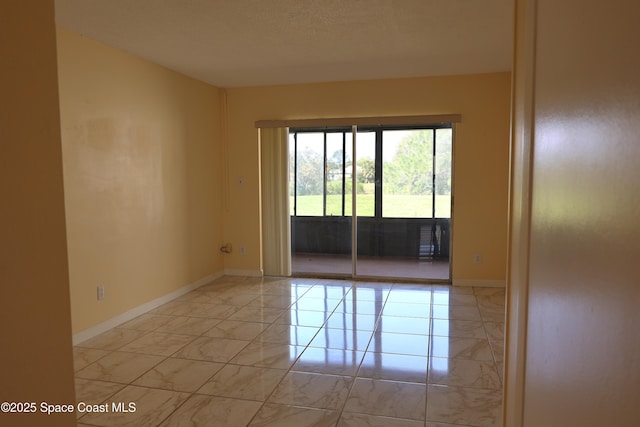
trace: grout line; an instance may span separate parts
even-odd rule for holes
[[[287,376],[290,373],[302,354],[309,348],[309,344],[313,341],[327,321],[330,316],[328,316],[318,330],[312,339],[297,356],[295,360],[290,365],[280,380],[267,396],[265,398],[260,407],[246,425],[252,424],[251,423],[262,410],[272,396]],[[290,308],[312,289],[314,285],[313,285],[299,297],[288,307]],[[258,339],[264,332],[264,331],[254,339]],[[270,325],[274,325],[276,320],[274,320]],[[317,408],[311,408],[314,409],[319,409]]]
[[[343,283],[343,290],[349,283],[349,288],[335,304],[332,309],[318,312],[327,314],[324,318],[323,323],[319,326],[308,326],[318,329],[305,345],[295,345],[300,350],[293,361],[289,365],[282,377],[263,401],[258,401],[262,403],[249,422],[253,421],[288,375],[294,372],[301,372],[309,374],[334,376],[351,377],[352,379],[346,398],[339,409],[315,408],[308,407],[310,409],[317,409],[330,411],[338,413],[337,424],[343,415],[347,403],[351,397],[356,383],[359,378],[365,378],[359,376],[362,370],[366,354],[370,351],[370,347],[376,334],[381,334],[380,323],[385,308],[394,290],[403,290],[403,284],[399,284],[391,283],[389,287],[382,290],[385,294],[382,302],[379,307],[376,305],[375,319],[373,327],[373,331],[367,331],[360,329],[334,328],[328,328],[329,319],[335,314],[340,313],[343,317],[348,315],[355,316],[359,314],[355,309],[353,314],[345,311],[336,311],[344,304],[345,299],[356,294],[357,287],[357,283],[351,280],[347,281],[327,281],[317,280],[304,283],[306,288],[293,303],[292,301],[287,307],[273,307],[261,305],[251,305],[258,300],[264,300],[264,297],[272,297],[277,300],[284,296],[279,291],[272,294],[264,293],[266,289],[261,289],[254,298],[247,297],[247,302],[240,305],[236,305],[228,304],[228,300],[223,298],[214,303],[202,303],[200,304],[219,305],[229,305],[238,309],[223,319],[215,319],[204,317],[195,317],[186,315],[155,313],[162,316],[171,317],[168,321],[151,328],[142,330],[129,328],[124,328],[120,326],[112,329],[119,329],[136,331],[142,333],[142,335],[115,348],[111,349],[77,346],[79,348],[90,350],[100,350],[108,353],[101,356],[77,371],[74,370],[74,377],[80,378],[76,376],[77,372],[95,363],[114,352],[124,352],[134,354],[150,355],[146,353],[126,351],[120,350],[124,347],[153,333],[157,332],[157,330],[175,319],[182,317],[187,317],[195,319],[206,319],[218,321],[214,325],[199,334],[187,333],[163,332],[162,333],[187,336],[193,337],[190,341],[186,343],[169,355],[152,355],[164,358],[128,383],[109,382],[123,386],[123,388],[107,396],[102,402],[105,402],[129,386],[141,387],[152,389],[188,394],[187,398],[164,418],[160,423],[165,421],[172,416],[189,400],[195,395],[201,395],[197,392],[202,386],[212,380],[221,370],[230,365],[235,366],[256,366],[254,365],[239,365],[230,361],[243,351],[251,344],[255,342],[259,342],[260,339],[271,326],[278,325],[286,326],[289,324],[283,323],[276,323],[278,319],[292,310],[298,310],[295,306],[305,295],[309,298],[315,298],[315,295],[310,296],[308,292],[317,286],[321,287],[327,285],[339,283]],[[259,321],[249,319],[235,320],[241,323],[262,323],[266,325],[263,330],[250,340],[241,340],[248,342],[226,362],[214,362],[205,360],[202,362],[214,363],[218,363],[223,366],[207,378],[198,389],[192,392],[186,392],[175,390],[170,390],[158,387],[138,386],[133,383],[170,358],[176,358],[177,354],[200,337],[206,337],[215,339],[215,337],[209,337],[205,334],[216,328],[221,323],[225,321],[230,321],[229,317],[231,317],[241,309],[248,307],[254,308],[263,313],[265,309],[279,311],[279,315],[269,322]],[[336,374],[317,372],[294,371],[294,367],[302,355],[307,349],[312,348],[310,345],[319,335],[322,329],[329,330],[333,329],[337,330],[350,331],[354,333],[366,332],[370,334],[364,350],[333,349],[337,351],[349,352],[352,351],[362,353],[362,357],[359,361],[358,367],[353,375]],[[431,292],[429,304],[428,341],[427,340],[426,360],[427,364],[426,368],[425,389],[425,400],[424,413],[425,423],[428,422],[427,415],[429,392],[429,375],[431,368],[431,360],[433,352],[434,324],[434,309],[433,287],[430,287]],[[481,309],[475,287],[473,293],[476,305],[475,306],[480,313],[480,319],[482,323],[485,339],[489,344],[495,369],[497,370],[497,361],[493,343],[489,338],[489,333],[487,327],[487,323],[497,323],[485,318],[485,315]],[[216,290],[222,293],[229,291],[238,289],[236,284],[231,284],[228,286],[222,287]],[[194,295],[204,293],[214,293],[208,290],[196,289],[185,295]],[[237,295],[253,295],[253,292],[258,292],[252,283],[246,294],[242,292]],[[327,298],[325,293],[325,297],[317,298],[325,301],[325,308],[329,307],[326,304]],[[287,279],[287,282],[290,287],[295,279]],[[303,405],[288,404],[285,406],[307,407]],[[105,380],[81,378],[81,379],[92,381],[103,381]],[[253,401],[257,400],[237,398],[230,399]],[[268,283],[262,282],[262,287],[268,287]],[[289,343],[274,343],[284,345],[292,345]],[[281,368],[263,367],[266,369],[279,369]],[[397,301],[398,304],[411,304],[408,302],[406,303]],[[408,381],[387,380],[397,382],[406,382]],[[503,388],[502,378],[500,376],[500,383]],[[279,287],[275,287],[273,291],[281,289]],[[180,302],[189,302],[189,298]],[[234,296],[227,297],[233,301]],[[240,296],[239,301],[245,298]],[[470,306],[472,305],[458,304],[465,306]],[[370,312],[364,314],[372,315]],[[451,302],[448,307],[452,307]],[[325,350],[330,348],[325,346]],[[187,360],[196,360],[194,359],[184,359]],[[210,395],[203,394],[205,397]],[[403,332],[397,332],[399,335]],[[375,377],[370,380],[376,380]],[[372,414],[367,415],[376,416]]]

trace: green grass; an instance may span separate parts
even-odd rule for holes
[[[416,218],[430,218],[432,213],[431,196],[393,195],[385,195],[383,199],[383,217]],[[297,216],[322,216],[323,199],[321,195],[298,196]],[[357,199],[357,216],[374,216],[374,194],[358,194]],[[436,217],[450,217],[450,196],[436,195]],[[327,216],[333,215],[340,216],[342,212],[342,199],[340,195],[327,195]],[[346,197],[345,202],[345,211],[346,216],[351,216],[351,197]],[[293,197],[290,198],[291,214],[293,214]]]

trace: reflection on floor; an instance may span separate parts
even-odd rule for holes
[[[421,260],[414,258],[368,257],[358,257],[358,275],[363,276],[391,277],[398,278],[449,280],[449,263],[447,259],[441,260],[433,259]],[[339,274],[352,275],[351,255],[310,254],[297,253],[292,255],[292,272],[297,273]]]
[[[228,426],[403,426],[408,427],[501,426],[504,289],[474,288],[307,279],[225,277],[74,347],[77,401],[92,404],[135,403],[135,412],[78,413],[79,426],[180,426],[203,425]]]

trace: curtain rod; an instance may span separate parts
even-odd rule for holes
[[[426,115],[404,116],[364,117],[340,118],[297,119],[287,120],[259,120],[255,122],[255,128],[272,128],[295,127],[327,127],[350,126],[405,125],[422,125],[444,123],[458,123],[462,121],[462,114],[445,114],[441,115]]]

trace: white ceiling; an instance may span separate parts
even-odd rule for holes
[[[513,0],[55,0],[58,25],[208,83],[221,87],[229,87],[461,74],[507,71],[511,69]]]

